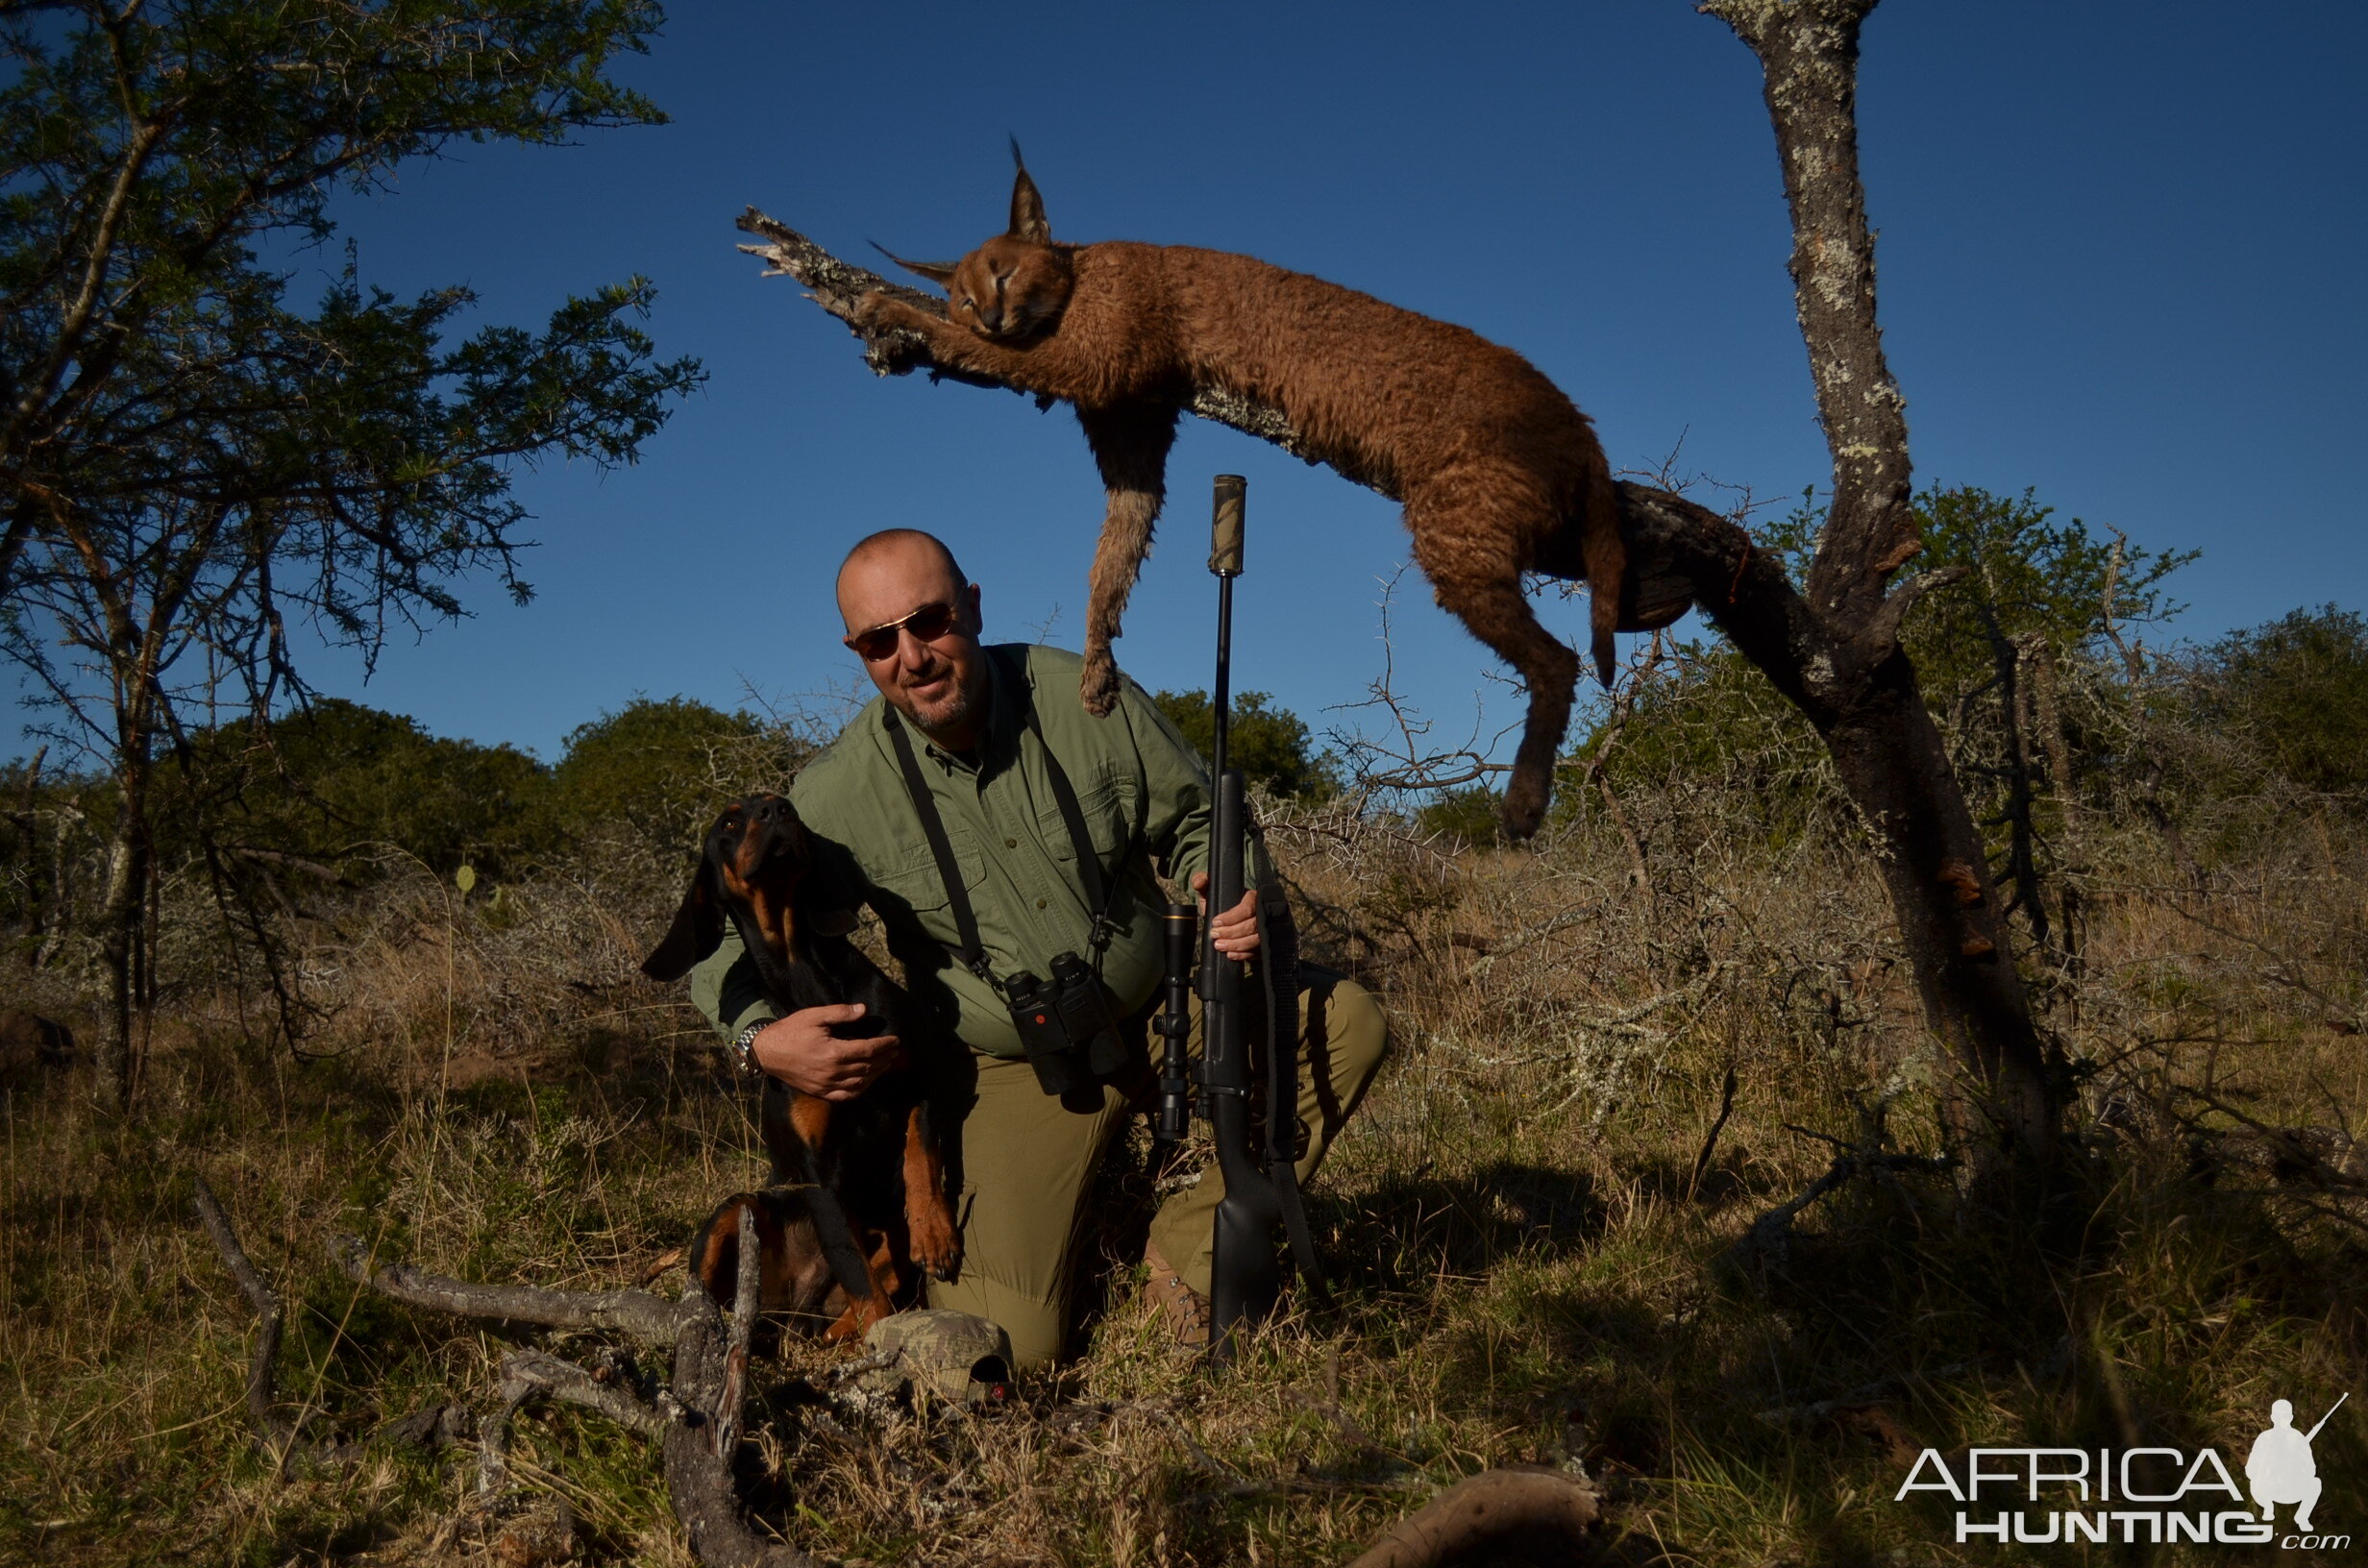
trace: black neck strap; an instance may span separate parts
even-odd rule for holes
[[[984,952],[974,913],[956,865],[940,813],[936,810],[909,741],[896,713],[891,709],[884,718],[911,796],[948,894],[950,909],[960,939],[960,955],[966,967],[982,980],[994,985],[991,969]]]
[[[1126,861],[1140,834],[1146,804],[1139,790],[1137,824],[1106,876],[1096,855],[1081,807],[1068,775],[1043,733],[1024,673],[989,650],[988,658],[1000,666],[1008,697],[1022,705],[1026,726],[1043,751],[1048,781],[1077,860],[1085,897],[1094,910],[1089,943],[1097,968],[1116,930],[1110,917]],[[959,954],[967,968],[991,985],[996,984],[983,945],[975,917],[943,821],[899,714],[892,708],[883,716],[910,796],[944,883],[960,942]]]

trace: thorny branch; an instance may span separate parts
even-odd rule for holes
[[[1789,1258],[1792,1221],[1823,1196],[1861,1175],[1894,1177],[1905,1171],[1929,1172],[1951,1169],[1957,1163],[1948,1156],[1933,1157],[1886,1152],[1883,1146],[1887,1136],[1882,1106],[1863,1115],[1861,1136],[1856,1145],[1845,1145],[1838,1139],[1802,1128],[1789,1129],[1837,1145],[1839,1150],[1828,1170],[1793,1198],[1762,1214],[1725,1253],[1726,1264],[1755,1279],[1784,1268]]]

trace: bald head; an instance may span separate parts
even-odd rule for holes
[[[949,548],[937,537],[923,530],[900,527],[876,531],[854,544],[844,559],[837,577],[837,597],[844,620],[850,632],[895,618],[903,609],[870,618],[876,588],[892,584],[899,593],[910,588],[920,594],[913,604],[938,600],[956,603],[968,580]],[[855,585],[867,615],[859,617],[850,600],[850,587]]]

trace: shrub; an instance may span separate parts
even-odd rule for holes
[[[1290,710],[1270,704],[1270,694],[1247,691],[1232,698],[1228,736],[1229,763],[1242,769],[1247,785],[1283,796],[1320,800],[1338,790],[1337,767],[1329,753],[1315,754],[1308,725]],[[1213,757],[1216,715],[1207,690],[1161,691],[1152,699],[1207,765]]]

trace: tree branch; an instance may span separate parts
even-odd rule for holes
[[[607,1377],[565,1360],[537,1351],[515,1351],[505,1355],[498,1408],[481,1426],[480,1493],[498,1492],[506,1482],[510,1426],[517,1411],[533,1397],[547,1397],[589,1409],[645,1435],[661,1436],[670,1416],[656,1405],[645,1401],[612,1373]]]
[[[729,1380],[729,1349],[720,1312],[694,1278],[682,1298],[687,1319],[676,1341],[672,1391],[685,1413],[668,1425],[662,1438],[663,1462],[670,1497],[696,1556],[713,1568],[818,1568],[813,1557],[782,1542],[763,1540],[748,1524],[732,1479],[730,1451],[720,1452],[706,1412],[719,1408]]]
[[[527,1286],[485,1285],[431,1274],[398,1262],[372,1270],[367,1247],[351,1235],[332,1238],[333,1257],[350,1277],[390,1298],[412,1306],[467,1316],[532,1323],[549,1327],[611,1329],[646,1342],[666,1343],[680,1335],[691,1309],[646,1291],[578,1292]]]
[[[743,1239],[737,1251],[735,1299],[726,1356],[723,1384],[712,1417],[712,1440],[715,1453],[728,1464],[737,1448],[741,1433],[740,1420],[747,1390],[747,1375],[759,1296],[761,1247],[752,1241],[759,1235],[753,1208],[745,1202],[739,1207],[737,1236]]]
[[[284,1325],[280,1302],[249,1260],[228,1217],[202,1175],[193,1177],[192,1204],[231,1275],[258,1315],[258,1332],[250,1354],[246,1404],[260,1443],[278,1468],[300,1451],[318,1457],[335,1457],[342,1451],[335,1441],[307,1445],[300,1442],[301,1421],[282,1415],[278,1409],[276,1363]]]
[[[795,230],[750,206],[735,226],[768,242],[737,248],[768,262],[764,277],[788,276],[810,290],[807,297],[828,313],[847,323],[864,345],[864,358],[879,375],[903,375],[922,369],[938,379],[989,387],[1008,385],[990,378],[939,366],[919,334],[894,330],[869,330],[853,326],[852,315],[863,295],[876,288],[932,314],[944,315],[944,300],[893,282],[838,257]],[[1320,460],[1284,415],[1271,405],[1218,389],[1198,390],[1185,405],[1187,411],[1273,444],[1313,465],[1322,461],[1355,481],[1395,501],[1404,499],[1371,474],[1350,471],[1338,456]]]
[[[294,1423],[277,1411],[275,1364],[284,1328],[280,1305],[246,1255],[229,1219],[202,1176],[193,1179],[193,1205],[233,1278],[258,1315],[258,1332],[251,1351],[246,1399],[249,1414],[264,1446],[276,1460],[289,1451],[296,1437]]]
[[[694,1277],[678,1303],[643,1291],[574,1292],[482,1285],[432,1275],[398,1264],[372,1270],[360,1240],[342,1235],[332,1240],[333,1253],[349,1275],[397,1301],[468,1317],[496,1318],[561,1327],[612,1329],[647,1340],[674,1343],[673,1384],[647,1401],[625,1384],[552,1356],[521,1352],[506,1358],[500,1406],[484,1430],[480,1488],[496,1489],[506,1476],[509,1420],[526,1401],[540,1394],[583,1406],[659,1438],[669,1495],[698,1560],[713,1568],[818,1568],[813,1558],[790,1545],[763,1538],[749,1525],[731,1472],[737,1441],[723,1441],[727,1402],[736,1435],[738,1400],[745,1389],[747,1340],[757,1312],[757,1272],[744,1262],[738,1285],[739,1324],[728,1334],[719,1311]],[[759,1249],[742,1249],[752,1260]]]

